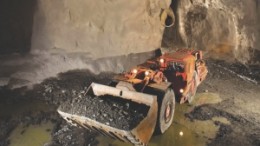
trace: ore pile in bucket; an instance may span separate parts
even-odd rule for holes
[[[67,112],[73,114],[87,117],[93,120],[95,120],[106,125],[114,127],[119,129],[126,130],[131,130],[139,124],[144,118],[147,114],[149,109],[149,107],[143,104],[136,103],[129,100],[124,99],[108,95],[100,96],[98,96],[100,97],[87,95],[81,98],[76,98],[69,104],[64,104],[60,108],[61,111]]]

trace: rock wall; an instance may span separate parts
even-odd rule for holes
[[[219,57],[234,58],[242,62],[246,62],[250,59],[251,53],[254,49],[260,49],[259,44],[259,23],[257,19],[257,11],[259,11],[259,5],[257,0],[242,0],[238,1],[234,0],[220,0],[216,1],[208,0],[181,0],[178,7],[179,23],[180,27],[179,31],[187,46],[204,49],[210,51],[213,57]]]
[[[159,0],[109,0],[100,0],[96,1],[90,0],[79,0],[75,1],[69,0],[38,0],[37,9],[34,18],[34,24],[32,42],[32,52],[37,53],[43,51],[54,53],[65,52],[71,53],[76,52],[82,52],[93,58],[97,58],[107,56],[111,56],[150,51],[160,47],[163,33],[163,27],[160,22],[160,16],[161,8],[169,6],[171,0],[164,0],[169,4],[162,5]]]
[[[187,0],[178,0],[180,1],[175,1],[173,6],[175,9],[177,19],[177,23],[174,28],[166,29],[166,33],[164,37],[163,45],[169,48],[180,47],[189,47],[206,50],[211,57],[229,60],[236,60],[245,63],[250,59],[255,50],[260,50],[259,38],[260,26],[260,9],[260,0]]]
[[[22,2],[19,0],[0,0],[0,54],[19,53],[36,53],[40,54],[43,52],[54,53],[58,54],[63,53],[83,54],[88,58],[98,58],[108,56],[112,56],[125,55],[131,53],[146,52],[160,47],[162,42],[163,47],[173,48],[186,47],[191,47],[206,50],[213,57],[223,59],[230,58],[238,60],[245,63],[250,59],[253,53],[260,50],[260,0],[219,0],[215,1],[209,0],[173,0],[172,5],[176,14],[177,21],[174,27],[164,29],[160,21],[161,8],[169,7],[171,0],[133,0],[129,1],[123,0],[101,0],[97,1],[85,0],[79,0],[75,1],[67,0],[25,0]]]

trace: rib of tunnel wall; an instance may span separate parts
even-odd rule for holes
[[[169,7],[171,0],[100,0],[96,1],[90,0],[26,0],[22,1],[16,0],[0,0],[0,18],[0,69],[0,87],[6,85],[11,88],[17,88],[32,85],[40,82],[47,78],[55,76],[59,73],[75,69],[88,69],[97,74],[104,71],[119,72],[126,70],[135,65],[143,62],[154,55],[153,51],[159,47],[161,43],[164,28],[161,24],[160,19],[161,8]],[[120,56],[114,58],[108,56]],[[6,47],[1,47],[3,43]],[[3,52],[8,55],[2,55]],[[26,42],[26,45],[21,44]]]
[[[177,19],[177,23],[174,28],[166,28],[162,45],[163,44],[164,47],[173,48],[182,46],[195,48],[205,50],[211,57],[226,60],[236,60],[245,63],[249,61],[257,50],[260,51],[260,35],[259,37],[260,29],[260,0],[180,0],[178,1],[173,1]]]
[[[66,52],[70,53],[77,52],[77,53],[81,52],[93,58],[97,58],[107,56],[111,56],[142,52],[153,50],[160,47],[161,41],[162,39],[163,27],[160,22],[161,5],[159,4],[159,0],[133,0],[129,1],[125,0],[100,0],[96,1],[90,0],[79,0],[75,1],[67,0],[38,0],[37,9],[34,18],[34,24],[32,40],[32,52],[35,53],[45,51],[53,53]]]
[[[210,55],[221,59],[230,58],[234,58],[242,62],[247,62],[251,57],[253,52],[260,49],[260,39],[259,35],[260,29],[260,4],[259,0],[220,0],[216,1],[206,0],[173,0],[173,6],[175,9],[177,20],[176,25],[172,28],[168,28],[163,32],[164,29],[160,23],[159,17],[161,10],[160,0],[134,0],[130,1],[122,0],[101,0],[97,1],[85,0],[72,1],[70,0],[26,0],[22,2],[18,0],[0,0],[0,53],[27,53],[31,52],[36,53],[42,52],[57,53],[80,53],[93,58],[100,57],[142,52],[153,50],[161,46],[162,36],[164,34],[162,45],[170,48],[183,47],[191,47],[208,51]],[[164,0],[169,3],[172,0]]]

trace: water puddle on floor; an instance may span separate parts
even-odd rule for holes
[[[10,145],[8,146],[42,146],[46,143],[48,143],[51,139],[51,129],[53,128],[53,124],[51,122],[47,122],[40,125],[31,125],[27,127],[24,127],[20,125],[13,130],[9,138],[10,142]]]
[[[206,104],[215,104],[221,102],[221,98],[217,94],[211,93],[199,93],[195,99],[194,103],[192,105],[184,104],[182,105],[176,104],[176,107],[173,124],[171,126],[164,134],[152,137],[148,145],[151,146],[170,146],[174,145],[179,146],[202,146],[206,145],[209,140],[215,137],[219,127],[214,124],[214,121],[217,121],[228,124],[229,122],[228,120],[222,117],[215,117],[209,120],[203,121],[195,120],[191,121],[189,118],[185,117],[185,113],[189,113],[196,106],[200,106]],[[10,146],[42,146],[47,143],[51,140],[51,129],[53,128],[53,124],[50,122],[46,122],[39,125],[29,125],[27,128],[22,125],[17,126],[11,133],[8,139],[10,140]],[[0,106],[0,116],[7,115],[12,115],[14,117],[28,111],[43,111],[54,110],[50,107],[46,107],[44,103],[37,101],[33,101],[28,104],[28,102],[24,103],[20,102],[14,105],[10,105]],[[98,146],[132,146],[132,144],[122,142],[105,137],[99,136],[97,139],[99,142]],[[34,112],[30,113],[34,115]],[[15,106],[17,108],[12,108]]]
[[[196,95],[194,102],[190,105],[186,104],[182,105],[176,104],[176,108],[174,118],[173,124],[171,126],[164,134],[152,137],[148,145],[151,146],[171,146],[175,145],[176,146],[202,146],[207,145],[207,142],[215,137],[219,127],[214,124],[214,121],[220,121],[227,122],[226,119],[216,117],[211,120],[202,121],[196,120],[192,121],[186,117],[185,118],[185,113],[192,111],[195,106],[199,106],[205,104],[215,104],[221,102],[221,98],[217,94],[211,93],[200,93]],[[121,141],[111,139],[106,137],[101,136],[97,138],[99,142],[98,146],[132,146],[132,144],[120,142]]]
[[[10,134],[8,138],[10,141],[10,145],[8,146],[42,146],[46,143],[50,141],[51,141],[51,129],[52,131],[54,125],[50,122],[42,122],[41,124],[25,126],[25,124],[18,124],[18,125]],[[46,104],[42,101],[37,100],[34,100],[30,101],[24,101],[7,104],[4,104],[0,103],[0,117],[7,117],[11,116],[12,119],[17,120],[15,118],[23,116],[32,116],[32,118],[36,115],[41,114],[38,112],[42,111],[46,112],[51,111],[55,111],[54,107],[46,106]]]
[[[148,145],[149,146],[174,146],[172,145],[179,146],[201,146],[206,145],[207,138],[202,137],[196,133],[189,129],[183,125],[177,123],[173,123],[169,129],[163,135],[155,136],[152,137]],[[132,144],[126,143],[121,142],[117,140],[113,140],[109,138],[100,136],[98,139],[99,143],[98,146],[132,146]],[[180,134],[182,133],[183,135]]]

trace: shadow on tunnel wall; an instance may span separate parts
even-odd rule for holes
[[[185,43],[184,43],[178,30],[179,30],[179,22],[178,24],[179,19],[177,13],[177,7],[179,2],[178,0],[173,0],[170,7],[173,9],[175,16],[175,22],[174,26],[170,27],[166,27],[164,31],[162,40],[161,44],[162,48],[170,49],[174,49],[184,47]],[[166,22],[166,24],[170,24],[171,22],[170,17],[167,17]]]
[[[38,0],[0,0],[0,54],[20,53],[24,54],[29,52],[31,47],[31,40],[33,24],[33,17],[35,8],[37,1]]]

